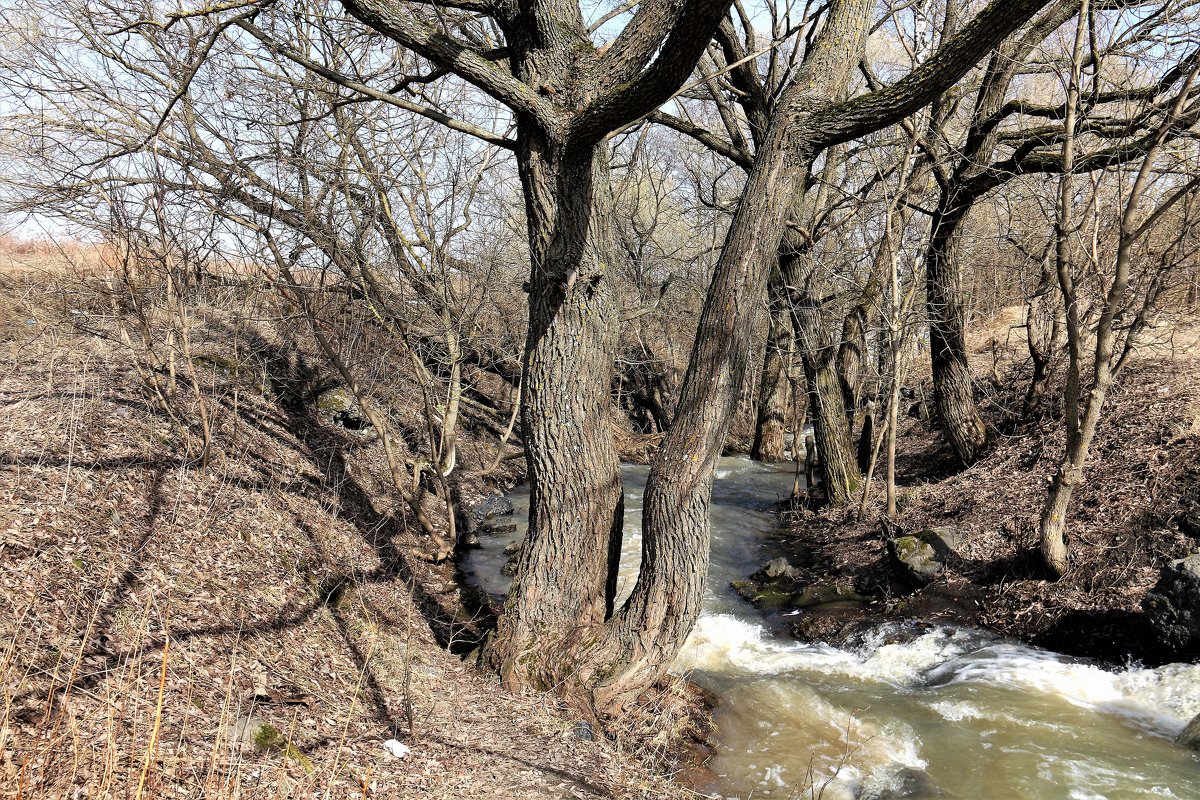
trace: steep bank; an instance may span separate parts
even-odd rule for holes
[[[185,436],[199,437],[198,408],[182,364],[175,398],[162,407],[133,366],[139,353],[121,340],[106,287],[65,275],[0,275],[0,596],[4,708],[0,723],[0,796],[31,798],[146,796],[460,798],[669,797],[684,794],[636,759],[635,746],[596,738],[552,697],[507,695],[456,656],[478,637],[480,615],[466,610],[452,565],[434,565],[389,482],[380,442],[369,429],[317,399],[338,380],[318,357],[302,323],[274,292],[215,286],[189,309],[191,346],[212,435],[206,466],[186,450]],[[356,357],[353,365],[407,442],[420,443],[422,421],[405,354],[387,346],[360,318],[330,319],[330,328]],[[460,446],[460,464],[489,464],[507,411],[480,373]],[[490,486],[470,478],[458,490],[467,506]],[[515,477],[502,471],[490,480],[503,486]]]
[[[803,573],[798,584],[862,594],[863,604],[822,614],[816,607],[799,616],[798,634],[819,639],[834,637],[848,624],[865,617],[946,619],[986,627],[1005,635],[1064,652],[1118,662],[1131,658],[1160,662],[1169,658],[1148,635],[1141,603],[1165,562],[1197,550],[1187,531],[1200,481],[1200,366],[1188,331],[1180,330],[1172,339],[1173,347],[1151,347],[1135,360],[1111,393],[1083,482],[1074,495],[1068,529],[1072,560],[1071,573],[1055,583],[1044,579],[1037,556],[1037,522],[1048,484],[1062,449],[1061,394],[1049,400],[1032,420],[1014,421],[1026,380],[1019,352],[1009,352],[996,364],[989,342],[978,343],[979,374],[1000,373],[1004,380],[982,382],[981,404],[993,433],[993,447],[981,461],[964,470],[957,466],[931,423],[909,416],[903,420],[898,459],[899,533],[946,527],[956,541],[941,576],[919,590],[903,577],[888,549],[878,501],[862,519],[855,508],[790,514],[783,544]]]

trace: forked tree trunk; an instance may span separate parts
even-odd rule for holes
[[[826,24],[794,82],[785,93],[746,184],[742,203],[730,227],[707,294],[677,408],[675,421],[652,465],[643,501],[642,564],[634,591],[613,622],[594,662],[594,698],[600,708],[621,708],[668,669],[700,614],[709,559],[709,509],[713,478],[746,373],[752,341],[750,319],[765,299],[767,282],[795,199],[802,196],[813,153],[805,123],[814,105],[820,106],[840,95],[856,60],[846,54],[860,52],[869,24],[872,0],[849,0],[832,5]]]
[[[1027,347],[1032,363],[1032,373],[1023,403],[1022,418],[1028,418],[1034,414],[1043,398],[1047,395],[1055,373],[1055,367],[1065,346],[1065,323],[1063,317],[1063,306],[1057,282],[1047,264],[1043,264],[1043,275],[1039,286],[1026,305],[1026,335]]]
[[[790,373],[793,330],[781,287],[777,286],[778,280],[774,278],[768,292],[770,307],[770,325],[759,386],[755,433],[751,456],[755,460],[766,462],[779,462],[785,460],[789,414],[792,404]]]
[[[822,488],[829,503],[836,506],[846,505],[854,498],[861,481],[846,402],[847,393],[838,366],[838,345],[831,340],[830,332],[839,330],[822,317],[818,302],[797,292],[792,301],[793,324],[797,332],[797,341],[803,362],[808,389],[809,407],[821,465]]]
[[[669,666],[700,614],[709,559],[708,518],[712,481],[747,369],[751,344],[749,320],[755,306],[765,298],[766,273],[782,233],[789,202],[777,198],[801,185],[806,169],[787,168],[778,142],[773,152],[763,154],[748,181],[744,203],[757,199],[755,209],[744,206],[734,220],[709,290],[677,408],[676,419],[652,465],[643,502],[641,571],[632,594],[611,627],[607,640],[597,648],[594,699],[600,708],[624,707],[649,681],[659,678]]]

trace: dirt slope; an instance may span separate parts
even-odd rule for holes
[[[193,310],[193,346],[214,432],[207,468],[186,455],[181,430],[153,400],[111,322],[111,306],[91,284],[26,275],[0,277],[0,598],[0,668],[4,675],[0,713],[0,797],[233,797],[532,798],[677,796],[684,793],[644,769],[619,743],[595,739],[551,697],[511,697],[456,656],[478,633],[476,621],[461,609],[453,573],[429,563],[386,481],[380,444],[370,433],[345,430],[320,413],[311,393],[324,379],[300,327],[266,296],[233,296]],[[416,403],[364,339],[362,365],[401,430],[411,429]],[[479,460],[495,451],[492,437],[485,446],[467,443],[461,458]],[[182,390],[174,408],[184,419],[195,419],[195,403]],[[402,758],[384,751],[389,738],[409,748]],[[471,422],[486,439],[487,419]]]

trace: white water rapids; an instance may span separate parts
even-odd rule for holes
[[[746,577],[775,555],[768,537],[778,523],[771,506],[791,491],[792,471],[735,459],[721,460],[712,506],[713,552],[705,612],[676,663],[676,670],[720,696],[715,716],[717,751],[709,766],[717,777],[701,790],[720,798],[963,798],[967,800],[1124,800],[1128,798],[1200,798],[1200,755],[1175,745],[1172,740],[1200,709],[1200,665],[1176,664],[1154,669],[1110,670],[1001,639],[985,632],[941,627],[907,630],[896,624],[883,625],[847,649],[800,643],[786,635],[788,619],[765,617],[730,591],[729,581]],[[523,537],[528,494],[513,494],[517,532],[488,536],[463,564],[475,581],[494,594],[506,591],[504,546]],[[640,507],[646,468],[625,467],[626,529],[622,575],[627,593],[637,572]]]

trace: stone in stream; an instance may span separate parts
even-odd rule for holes
[[[899,800],[903,798],[933,798],[942,797],[943,793],[939,790],[925,771],[908,767],[901,767],[891,781],[892,785],[878,796],[883,800]]]
[[[741,597],[760,609],[777,608],[784,606],[796,590],[796,583],[804,574],[792,565],[786,558],[780,557],[769,562],[761,569],[752,574],[748,579],[733,581],[730,585]]]
[[[491,496],[482,500],[472,508],[471,515],[478,523],[484,523],[497,518],[512,515],[515,509],[513,503],[504,496]]]
[[[1184,747],[1194,750],[1200,751],[1200,713],[1192,719],[1184,729],[1176,738],[1176,743]]]
[[[507,561],[501,570],[501,574],[510,577],[515,576],[520,558],[527,538],[523,538],[519,541],[511,543],[504,548],[504,553],[509,556]]]
[[[908,534],[889,539],[889,551],[902,575],[917,585],[924,586],[939,578],[945,572],[948,562],[955,556],[955,551],[961,544],[961,537],[955,529],[947,526],[926,529],[913,534]]]
[[[1143,604],[1152,631],[1159,645],[1175,656],[1189,655],[1200,651],[1200,552],[1184,558],[1172,561],[1162,567],[1158,581],[1146,595]]]
[[[780,578],[788,580],[796,580],[800,578],[802,573],[797,568],[793,567],[787,559],[783,557],[779,557],[769,562],[763,567],[762,571],[768,578],[775,579]]]

